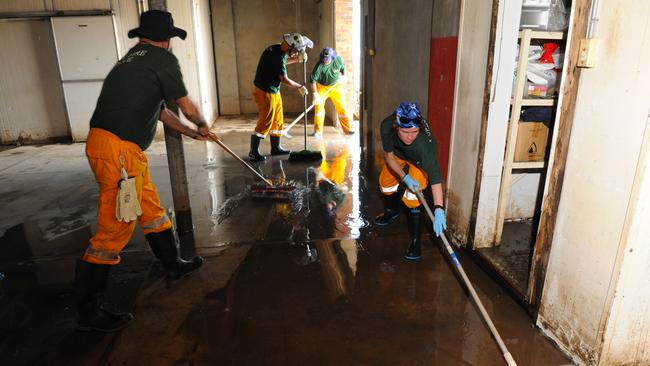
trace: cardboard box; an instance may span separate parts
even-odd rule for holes
[[[528,162],[532,161],[536,162],[545,160],[545,153],[549,129],[543,122],[519,122],[517,136],[515,151],[514,161],[518,161]]]

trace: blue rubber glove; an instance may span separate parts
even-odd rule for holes
[[[433,229],[437,237],[438,237],[444,232],[442,231],[447,229],[445,214],[445,210],[441,208],[437,208],[434,210],[434,214]]]
[[[408,174],[406,174],[403,178],[402,180],[409,190],[413,192],[421,191],[421,188],[418,182],[414,179]]]

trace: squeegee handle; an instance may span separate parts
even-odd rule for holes
[[[499,347],[508,366],[516,366],[516,363],[511,355],[493,323],[465,272],[444,233],[440,234],[447,251],[476,304],[483,318],[487,324]],[[415,192],[418,198],[424,207],[428,215],[432,222],[434,221],[434,215],[420,190]]]
[[[234,158],[240,162],[248,169],[267,184],[272,187],[273,183],[264,177],[251,166],[236,154],[216,136],[212,134],[209,134],[209,139],[216,143],[232,156]]]

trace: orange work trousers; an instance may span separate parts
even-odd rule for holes
[[[399,177],[388,168],[387,164],[385,164],[380,174],[379,183],[382,194],[387,195],[395,194],[398,190],[399,182],[400,184]],[[428,182],[428,177],[425,171],[412,163],[395,156],[396,161],[398,162],[403,171],[408,164],[408,174],[419,183],[419,184],[423,191],[427,186]],[[416,194],[407,189],[405,189],[402,200],[407,207],[412,208],[419,207],[420,203]]]
[[[129,241],[135,227],[136,221],[126,222],[116,221],[116,198],[118,190],[118,184],[121,178],[120,171],[123,163],[129,177],[135,177],[137,196],[140,203],[142,212],[137,221],[145,234],[164,231],[171,228],[172,224],[160,202],[159,195],[150,177],[147,157],[137,144],[123,140],[112,133],[98,128],[92,128],[89,133],[86,146],[86,155],[99,187],[98,223],[96,233],[90,240],[90,244],[83,257],[84,262],[114,265],[120,262],[119,254]]]
[[[314,108],[314,132],[321,132],[323,128],[325,115],[325,104],[327,99],[331,99],[338,115],[339,122],[342,128],[345,133],[352,131],[349,115],[345,102],[345,93],[342,85],[338,84],[331,89],[327,95],[324,95],[331,86],[327,86],[317,83],[317,90],[319,95],[323,96],[321,104],[316,104]]]
[[[283,107],[281,95],[280,93],[269,93],[255,87],[253,93],[254,98],[258,109],[258,121],[255,129],[255,133],[258,137],[265,138],[268,133],[272,136],[281,136],[282,134],[284,118],[283,115]]]

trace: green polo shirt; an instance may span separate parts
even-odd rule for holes
[[[420,128],[420,132],[414,141],[409,145],[404,144],[399,138],[397,134],[396,126],[394,125],[395,117],[391,114],[380,123],[383,150],[386,152],[392,152],[401,159],[406,160],[423,169],[427,173],[430,186],[441,182],[441,175],[439,165],[436,154],[437,148],[436,142],[432,135],[428,126],[426,123]]]
[[[280,44],[276,44],[268,47],[264,50],[259,60],[254,81],[254,85],[265,92],[275,94],[280,92],[281,77],[287,74],[286,65],[288,55],[284,52],[283,52]]]
[[[313,69],[309,80],[313,83],[317,82],[325,86],[330,86],[335,84],[338,80],[339,76],[345,73],[345,65],[343,60],[340,56],[336,56],[336,57],[330,64],[324,64],[321,60],[316,64]]]
[[[138,44],[128,51],[124,57],[117,62],[104,81],[96,107],[90,122],[90,128],[101,128],[113,133],[122,139],[136,143],[142,150],[146,150],[153,140],[161,109],[164,105],[165,100],[172,101],[187,95],[178,61],[174,55],[166,50],[149,44]]]

